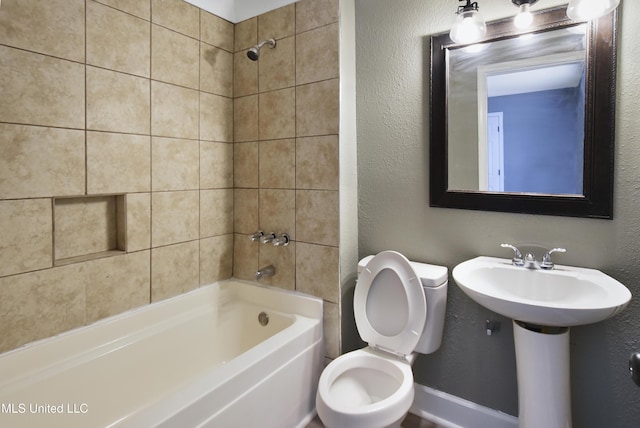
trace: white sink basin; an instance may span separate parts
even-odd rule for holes
[[[622,310],[630,300],[632,294],[624,285],[598,270],[558,265],[552,270],[531,269],[513,266],[510,259],[478,257],[457,265],[453,270],[453,278],[463,291],[472,299],[481,305],[499,314],[516,320],[539,325],[566,327],[594,323],[609,318]]]

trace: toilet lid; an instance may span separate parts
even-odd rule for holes
[[[425,295],[419,278],[408,260],[402,254],[392,251],[384,251],[373,257],[360,273],[354,294],[354,313],[357,327],[361,337],[371,345],[397,354],[408,355],[415,349],[423,331],[427,313]]]

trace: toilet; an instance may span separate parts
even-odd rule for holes
[[[326,428],[370,428],[399,427],[412,404],[414,396],[414,384],[411,366],[417,353],[430,354],[440,347],[443,333],[448,281],[447,268],[410,261],[400,253],[393,251],[384,251],[376,255],[366,257],[358,263],[358,280],[355,288],[354,303],[354,313],[357,327],[361,338],[368,343],[368,347],[347,353],[335,359],[324,369],[319,380],[316,401],[317,413]]]

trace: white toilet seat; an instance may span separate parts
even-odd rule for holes
[[[354,314],[357,328],[362,339],[367,342],[370,346],[401,355],[408,355],[414,351],[423,331],[427,314],[426,300],[421,281],[408,259],[398,252],[392,251],[383,251],[372,258],[360,274],[354,296]]]
[[[414,399],[413,374],[409,363],[379,355],[369,347],[342,355],[328,365],[324,370],[319,381],[316,402],[317,411],[325,426],[329,428],[340,428],[344,427],[355,428],[383,427],[398,423],[407,413]]]

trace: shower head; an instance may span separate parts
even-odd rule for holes
[[[248,50],[247,54],[248,58],[252,60],[253,61],[257,61],[259,58],[259,52],[262,47],[266,44],[267,44],[271,47],[269,48],[273,48],[277,45],[275,39],[271,38],[272,39],[265,40],[254,46]]]

